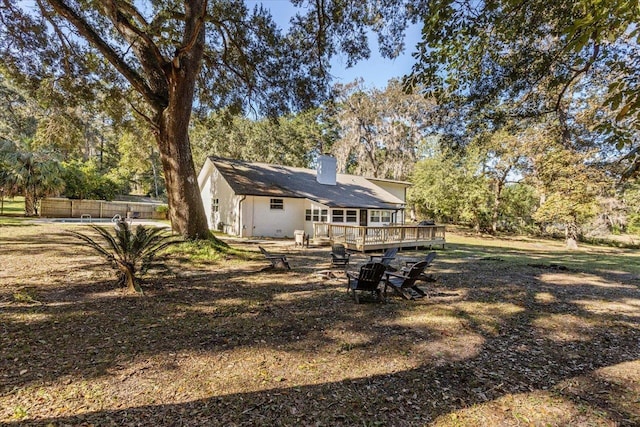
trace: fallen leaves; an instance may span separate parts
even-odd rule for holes
[[[27,271],[33,279],[27,294],[40,303],[13,298],[25,289],[18,276],[0,284],[0,424],[18,421],[36,425],[315,425],[453,426],[458,425],[565,425],[628,426],[640,424],[638,376],[630,374],[640,358],[640,302],[636,289],[618,276],[586,275],[554,268],[553,276],[537,267],[486,258],[457,260],[449,265],[444,251],[430,272],[438,281],[429,284],[431,297],[415,301],[392,300],[387,304],[355,304],[344,292],[344,282],[319,280],[312,268],[328,261],[328,248],[310,249],[290,254],[297,267],[290,273],[260,271],[262,260],[236,266],[212,265],[208,269],[182,264],[182,277],[164,277],[142,298],[131,298],[110,288],[97,265],[81,274],[74,273],[81,263],[64,255],[64,247],[58,239],[39,242],[42,250],[38,265],[32,265],[28,252],[42,231],[26,228],[14,235],[13,252],[0,252],[0,262]],[[585,296],[608,303],[594,311]]]

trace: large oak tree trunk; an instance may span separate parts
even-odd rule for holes
[[[178,98],[172,97],[169,107],[163,112],[159,121],[160,127],[156,137],[160,150],[161,158],[164,171],[169,205],[169,216],[173,230],[187,238],[194,239],[208,238],[210,234],[206,217],[200,194],[190,147],[188,132],[189,117],[182,114],[184,110],[190,111],[190,100],[189,107],[179,104],[186,102]]]
[[[200,194],[191,151],[188,131],[197,77],[200,71],[204,51],[205,35],[202,23],[206,12],[206,1],[190,0],[186,5],[188,14],[202,19],[188,19],[186,23],[184,44],[170,63],[165,64],[166,87],[167,91],[166,106],[156,109],[157,113],[154,119],[157,125],[156,135],[164,171],[169,205],[169,215],[174,231],[189,239],[203,239],[211,236]]]
[[[188,130],[196,84],[204,56],[205,34],[204,26],[207,13],[207,0],[184,0],[184,24],[183,39],[169,60],[164,56],[162,50],[154,43],[152,34],[136,26],[142,22],[147,25],[132,3],[111,0],[99,2],[98,11],[111,21],[116,31],[129,43],[132,54],[138,57],[140,68],[131,67],[122,55],[98,34],[87,20],[64,0],[48,0],[54,10],[75,26],[81,34],[101,52],[146,100],[153,111],[152,121],[161,156],[165,176],[169,205],[169,213],[174,231],[189,239],[199,239],[211,237],[200,195],[190,148]]]

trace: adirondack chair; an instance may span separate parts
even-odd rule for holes
[[[263,248],[259,246],[259,249],[266,259],[270,261],[272,268],[282,268],[291,269],[290,265],[286,257],[286,255],[282,254],[277,254],[271,253],[267,251]]]
[[[331,257],[331,266],[339,266],[346,267],[348,264],[350,259],[351,253],[347,251],[344,245],[340,244],[334,244],[330,253]]]
[[[427,262],[427,268],[437,256],[436,252],[430,252],[422,259],[415,261],[405,261],[405,266],[401,268],[401,272],[406,273],[410,270],[412,266],[418,262],[423,261]],[[427,276],[424,272],[420,275],[417,280],[429,281]]]
[[[383,255],[371,255],[369,262],[379,262],[385,265],[386,269],[391,271],[395,271],[396,269],[390,266],[391,261],[395,259],[398,251],[398,247],[387,248]]]
[[[347,292],[353,292],[353,296],[356,303],[361,302],[358,296],[358,292],[368,292],[375,296],[378,301],[382,301],[382,294],[379,285],[382,280],[386,269],[384,265],[380,263],[367,263],[360,268],[359,275],[352,272],[346,272],[348,281],[347,286]]]
[[[426,296],[426,293],[415,284],[416,281],[428,266],[430,262],[424,261],[419,261],[411,266],[407,271],[389,272],[390,271],[385,272],[384,296],[386,300],[387,288],[390,287],[405,299],[412,300]]]

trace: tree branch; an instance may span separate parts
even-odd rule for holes
[[[149,24],[144,17],[133,5],[126,1],[124,2],[118,1],[118,8],[129,13],[133,17],[138,20],[141,25],[145,27],[149,27]]]
[[[316,38],[317,48],[317,59],[316,57],[317,62],[321,75],[325,75],[326,73],[322,61],[323,54],[325,53],[326,39],[326,35],[325,20],[326,16],[325,9],[325,4],[324,0],[316,0],[317,15],[318,25],[318,32]]]
[[[135,113],[137,114],[151,126],[154,131],[158,131],[159,127],[157,123],[155,122],[149,117],[137,108],[136,107],[130,100],[127,100],[127,102]]]
[[[86,20],[77,13],[62,0],[47,0],[58,14],[65,18],[69,23],[73,25],[86,40],[101,52],[104,56],[129,82],[145,99],[149,103],[152,108],[157,109],[164,101],[149,87],[144,79],[133,69],[118,54],[89,24]]]
[[[65,35],[62,32],[56,22],[52,17],[48,10],[44,6],[41,0],[37,0],[36,2],[43,16],[51,25],[63,48],[66,53],[63,58],[63,61],[68,72],[72,69],[72,68],[69,62],[70,52],[69,42]]]
[[[565,93],[575,80],[582,74],[588,72],[590,68],[596,60],[600,50],[600,43],[594,43],[593,51],[591,56],[586,63],[581,69],[570,69],[574,73],[569,80],[563,87],[557,99],[555,106],[555,110],[558,111],[560,110],[560,105]]]
[[[636,147],[617,161],[621,163],[625,160],[630,160],[632,161],[631,165],[624,170],[621,175],[621,181],[625,181],[637,175],[640,168],[640,161],[638,158],[640,151],[640,147]]]
[[[111,21],[117,30],[127,42],[129,42],[134,52],[147,76],[150,87],[156,94],[157,98],[162,99],[161,108],[166,107],[166,98],[168,91],[167,76],[164,71],[165,66],[168,62],[164,57],[156,45],[147,33],[133,25],[129,16],[125,15],[124,10],[136,9],[130,5],[122,9],[118,0],[103,0],[100,6],[105,14]],[[140,15],[137,11],[135,15]]]
[[[175,56],[178,57],[187,52],[191,50],[196,43],[199,35],[205,22],[205,19],[207,15],[207,5],[208,1],[204,0],[204,2],[202,5],[202,9],[199,14],[195,19],[195,25],[191,30],[188,26],[185,32],[185,42],[180,48],[176,50]],[[186,22],[192,22],[192,20],[187,17]],[[189,35],[189,29],[192,32]]]

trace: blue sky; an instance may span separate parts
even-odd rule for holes
[[[405,50],[403,54],[394,60],[382,58],[379,53],[375,33],[370,38],[371,56],[369,60],[358,62],[354,67],[346,68],[346,58],[336,56],[332,61],[332,73],[335,77],[335,83],[348,83],[358,78],[362,78],[366,86],[380,88],[384,88],[389,80],[395,77],[399,78],[409,73],[414,63],[411,53],[415,51],[415,46],[421,37],[421,26],[415,25],[407,30],[405,42]],[[250,8],[259,3],[270,9],[274,18],[279,25],[285,27],[296,10],[291,4],[289,0],[244,0]]]
[[[346,68],[344,62],[339,58],[335,58],[332,62],[332,73],[336,78],[336,82],[343,83],[347,83],[361,77],[363,78],[366,85],[379,88],[384,88],[389,80],[395,77],[399,78],[411,72],[412,67],[415,61],[411,54],[415,49],[415,45],[420,39],[421,31],[419,26],[414,26],[408,30],[405,42],[405,50],[403,54],[394,60],[383,58],[379,55],[375,34],[370,38],[371,56],[369,60],[358,62],[354,67]]]

